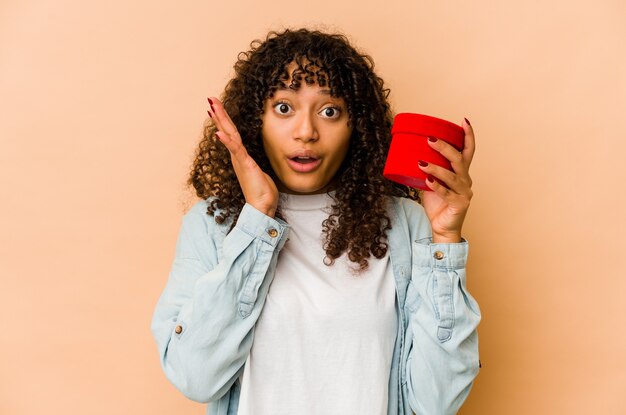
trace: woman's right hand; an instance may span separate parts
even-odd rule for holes
[[[236,127],[225,110],[221,102],[216,97],[209,98],[210,108],[209,113],[218,129],[216,135],[221,143],[225,145],[231,155],[231,161],[244,195],[246,202],[267,216],[274,217],[278,203],[278,190],[273,180],[258,165],[245,148]]]

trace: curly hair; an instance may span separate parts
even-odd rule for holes
[[[418,191],[385,179],[382,174],[387,151],[391,140],[392,113],[387,98],[390,91],[384,87],[384,81],[374,73],[373,58],[357,51],[344,35],[305,29],[293,30],[287,29],[282,32],[269,32],[265,40],[254,40],[249,51],[240,53],[234,66],[235,74],[225,87],[221,100],[241,136],[245,148],[258,165],[276,181],[275,175],[263,148],[261,132],[264,103],[280,88],[298,89],[303,81],[310,85],[316,83],[321,87],[328,86],[332,96],[342,98],[346,101],[349,123],[353,127],[348,152],[334,180],[336,184],[330,215],[322,224],[326,257],[323,262],[329,266],[346,251],[348,259],[358,265],[357,272],[366,269],[370,255],[380,259],[387,253],[386,233],[391,229],[391,222],[386,209],[389,196],[407,197],[419,201]],[[198,197],[209,200],[207,211],[218,222],[232,221],[231,230],[246,202],[230,160],[229,152],[215,137],[216,126],[208,122],[198,148],[188,181],[195,189]],[[296,68],[290,74],[287,67],[294,63]],[[281,218],[280,205],[276,214]]]

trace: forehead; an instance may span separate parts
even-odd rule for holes
[[[305,57],[294,58],[294,59],[279,69],[279,75],[270,89],[269,97],[279,92],[295,93],[303,87],[316,88],[318,94],[328,96],[339,99],[343,99],[339,91],[333,91],[329,81],[329,74],[327,69],[322,67],[314,58],[312,61]]]
[[[327,87],[321,87],[316,83],[312,84],[299,85],[301,86],[296,89],[292,88],[288,86],[279,85],[276,90],[276,93],[283,92],[289,94],[295,94],[303,88],[313,89],[317,91],[312,91],[320,95],[327,96],[331,96],[331,90]]]

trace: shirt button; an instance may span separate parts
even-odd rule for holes
[[[278,231],[276,229],[272,228],[268,230],[267,229],[267,234],[268,233],[270,237],[274,238],[278,236]]]
[[[436,260],[440,260],[444,258],[444,253],[440,251],[436,251],[433,256]]]
[[[177,334],[181,334],[183,330],[182,326],[178,325],[175,328],[175,333]]]

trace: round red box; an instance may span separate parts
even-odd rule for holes
[[[427,142],[427,136],[435,137],[452,145],[459,151],[463,150],[465,133],[462,127],[445,120],[421,114],[407,113],[400,113],[395,116],[392,131],[392,139],[383,174],[387,179],[415,188],[426,190],[431,190],[425,182],[427,176],[418,166],[419,159],[452,170],[449,161],[438,152],[432,149]]]

